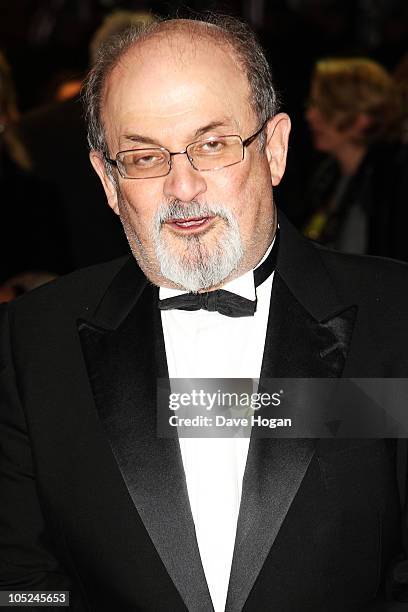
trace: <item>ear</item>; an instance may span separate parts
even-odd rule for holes
[[[116,214],[119,215],[118,199],[117,194],[117,187],[112,176],[108,175],[106,171],[105,163],[100,152],[93,150],[91,150],[89,155],[92,166],[98,175],[100,179],[106,195],[107,199],[109,205]]]
[[[289,137],[291,126],[291,122],[289,116],[284,113],[280,113],[271,118],[266,127],[266,140],[265,149],[271,174],[272,185],[275,186],[279,184],[285,171]]]

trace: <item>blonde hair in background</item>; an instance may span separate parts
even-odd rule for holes
[[[13,123],[18,119],[18,113],[16,99],[16,94],[10,67],[4,56],[0,50],[0,135],[8,154],[17,165],[26,170],[30,170],[32,166],[28,153],[18,136]]]
[[[96,61],[99,50],[111,37],[116,36],[131,26],[143,28],[152,24],[156,19],[150,12],[138,11],[116,10],[106,16],[104,20],[93,36],[89,45],[90,59],[92,64]]]
[[[309,104],[314,105],[340,130],[345,129],[353,123],[359,114],[365,114],[370,120],[370,124],[361,137],[362,143],[368,145],[380,139],[391,139],[398,138],[401,129],[402,103],[396,84],[390,73],[378,63],[368,58],[329,58],[317,62],[312,76],[311,97]]]

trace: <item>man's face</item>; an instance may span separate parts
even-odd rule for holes
[[[172,168],[168,176],[145,179],[124,179],[118,173],[116,183],[106,173],[99,154],[91,152],[91,160],[103,183],[110,205],[120,216],[133,252],[141,267],[152,282],[162,286],[180,286],[191,291],[219,286],[226,280],[240,275],[256,265],[270,243],[275,230],[275,218],[271,186],[278,184],[284,170],[288,134],[290,129],[288,116],[281,114],[269,122],[266,130],[267,146],[262,151],[257,140],[245,149],[245,158],[241,163],[214,171],[199,172],[192,167],[185,154],[172,157]],[[248,102],[249,93],[247,80],[228,53],[208,40],[194,42],[185,35],[175,34],[171,40],[154,38],[136,47],[121,60],[108,79],[103,109],[103,116],[110,157],[114,158],[119,151],[145,147],[162,146],[173,152],[182,151],[190,143],[215,136],[237,134],[245,139],[259,129],[259,123]]]

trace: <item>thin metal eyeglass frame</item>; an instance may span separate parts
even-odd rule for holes
[[[171,152],[167,149],[163,147],[153,147],[133,149],[121,151],[117,153],[115,159],[109,158],[105,153],[103,154],[105,161],[116,167],[122,178],[133,180],[140,180],[152,178],[157,178],[167,176],[170,172],[172,168],[172,156],[186,154],[192,168],[199,172],[209,172],[219,170],[242,162],[244,158],[244,149],[252,143],[260,134],[264,129],[269,120],[268,118],[256,132],[244,140],[243,141],[241,136],[236,134],[221,135],[218,137],[236,137],[240,139],[242,147],[242,156],[240,160],[226,165],[215,168],[204,170],[200,170],[194,166],[193,159],[188,155],[187,151],[192,145],[205,142],[211,142],[211,138],[200,141],[196,141],[187,145],[184,150],[177,152]],[[120,154],[129,153],[133,151],[154,150],[166,151],[170,157],[167,163],[169,167],[168,171],[164,174],[146,177],[133,177],[122,174],[121,162],[117,160]]]

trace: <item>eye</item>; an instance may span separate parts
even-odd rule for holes
[[[143,155],[145,156],[134,156],[132,163],[139,166],[151,165],[158,162],[162,160],[162,156],[147,155]]]
[[[196,145],[196,153],[205,155],[209,155],[219,153],[223,151],[226,145],[225,141],[222,139],[214,139],[207,141],[203,142]]]
[[[126,166],[130,167],[145,168],[153,167],[161,164],[165,161],[165,157],[163,153],[159,151],[151,150],[141,150],[127,153],[124,157],[123,162]]]

